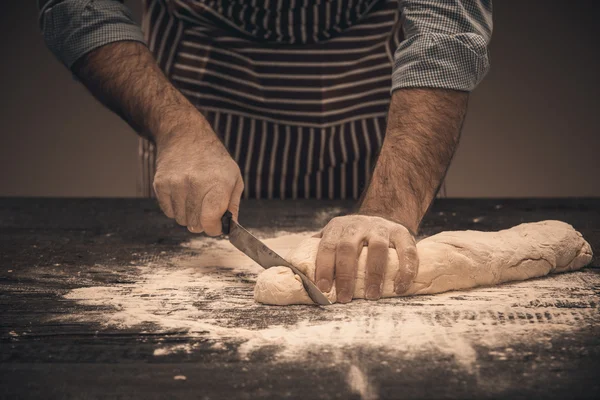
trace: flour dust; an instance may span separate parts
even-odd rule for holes
[[[331,363],[341,362],[348,367],[347,381],[349,386],[364,399],[376,399],[376,393],[361,365],[344,360],[344,355],[352,348],[369,349],[396,356],[400,360],[410,360],[431,352],[444,354],[453,358],[458,368],[470,373],[477,373],[478,349],[487,348],[490,356],[500,359],[507,356],[513,344],[546,341],[591,323],[598,316],[595,308],[568,309],[560,306],[583,303],[594,297],[592,281],[598,280],[597,274],[584,271],[494,287],[462,292],[451,292],[433,296],[387,299],[376,302],[360,301],[323,308],[308,306],[275,307],[256,304],[253,299],[253,288],[257,275],[263,269],[224,240],[199,238],[185,244],[186,249],[195,253],[165,262],[155,262],[137,266],[138,274],[135,282],[75,289],[65,294],[65,298],[87,306],[96,306],[101,311],[63,317],[126,329],[137,328],[157,333],[174,332],[209,340],[215,349],[234,348],[241,359],[247,359],[263,349],[276,349],[273,362],[302,360],[316,351],[331,355]],[[298,234],[282,232],[275,237],[265,239],[265,243],[283,256],[314,231]],[[194,344],[161,345],[154,352],[156,358],[176,353],[195,352]]]

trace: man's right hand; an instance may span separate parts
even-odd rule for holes
[[[157,170],[154,179],[154,188],[162,209],[168,217],[175,218],[178,223],[197,233],[204,231],[213,237],[222,233],[221,218],[228,208],[237,221],[240,200],[244,187],[239,168],[201,113],[169,82],[156,63],[148,48],[141,43],[123,41],[108,44],[97,49],[80,58],[73,66],[73,72],[100,101],[130,124],[142,136],[155,141],[158,153]]]
[[[187,226],[189,231],[196,233],[204,232],[212,237],[222,233],[221,217],[228,210],[232,212],[235,221],[238,217],[240,198],[244,189],[243,180],[238,166],[207,123],[197,131],[165,135],[157,139],[157,168],[154,180],[154,188],[160,205],[163,211],[169,218],[174,218],[181,226]]]

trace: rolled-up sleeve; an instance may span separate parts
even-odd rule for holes
[[[121,41],[134,41],[144,43],[144,37],[140,27],[133,20],[129,9],[120,0],[38,0],[40,11],[40,23],[43,36],[47,45],[57,58],[69,68],[81,57],[93,50],[109,43]]]
[[[492,0],[400,0],[399,4],[405,40],[400,43],[394,54],[394,68],[392,78],[392,91],[402,88],[417,87],[444,88],[465,91],[472,91],[488,72],[490,66],[488,48],[492,32]]]

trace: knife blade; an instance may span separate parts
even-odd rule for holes
[[[231,243],[238,249],[266,269],[276,266],[284,266],[289,268],[300,277],[304,287],[312,300],[319,305],[330,305],[332,304],[327,298],[307,276],[286,260],[268,247],[239,224],[233,220],[231,212],[227,211],[222,218],[222,233],[228,235]]]

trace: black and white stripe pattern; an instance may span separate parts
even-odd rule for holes
[[[176,44],[180,42],[184,29],[185,23],[170,12],[168,6],[168,0],[144,0],[144,14],[142,22],[142,28],[149,48],[155,56],[159,65],[168,77],[170,72],[176,52]]]
[[[172,2],[174,13],[184,20],[194,23],[210,21],[222,29],[237,31],[240,35],[266,42],[289,44],[307,44],[325,41],[355,25],[357,21],[365,17],[380,0],[253,0],[249,1],[239,0],[177,0]]]
[[[150,48],[169,78],[205,115],[240,167],[246,185],[245,198],[357,198],[366,184],[385,133],[385,120],[389,102],[394,48],[401,39],[396,0],[289,1],[267,0],[240,1],[146,0],[147,9],[144,26]],[[142,187],[150,189],[152,176],[148,152],[155,151],[148,144],[140,147],[144,169]]]
[[[204,113],[212,124],[215,131],[221,134],[233,157],[240,167],[247,189],[243,197],[265,198],[357,198],[368,179],[373,161],[374,151],[380,147],[383,135],[371,135],[366,132],[383,132],[385,128],[385,116],[359,120],[355,120],[320,128],[282,124],[261,119],[217,111],[209,111]]]

